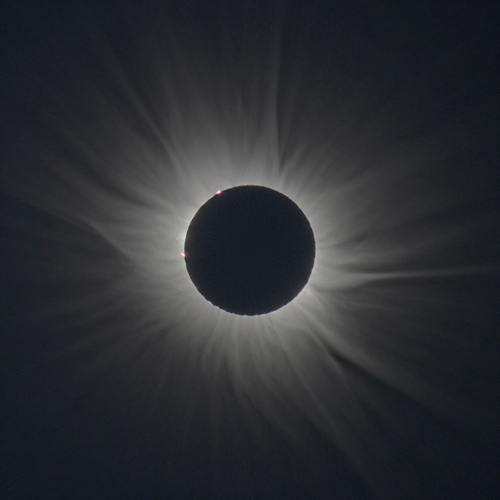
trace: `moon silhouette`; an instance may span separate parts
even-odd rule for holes
[[[305,286],[313,269],[315,254],[315,243],[312,228],[304,213],[291,199],[275,190],[261,186],[239,186],[217,193],[200,208],[191,222],[186,237],[184,254],[189,275],[199,292],[214,305],[228,312],[248,316],[265,314],[278,309],[293,300]]]

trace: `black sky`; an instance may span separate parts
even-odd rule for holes
[[[499,14],[495,2],[188,1],[176,2],[3,2],[1,7],[0,106],[0,359],[1,393],[0,497],[7,499],[194,498],[199,499],[498,499],[500,302],[499,200],[500,184]],[[262,400],[258,390],[239,392],[229,361],[206,350],[201,355],[173,347],[166,355],[140,333],[151,326],[143,305],[130,299],[137,291],[129,258],[90,226],[89,220],[119,221],[121,206],[147,206],[151,199],[125,187],[124,179],[142,187],[129,163],[134,137],[153,158],[161,148],[161,134],[173,143],[213,122],[214,143],[220,134],[240,140],[252,152],[267,133],[268,116],[273,115],[279,160],[322,177],[324,189],[304,194],[310,200],[336,194],[344,181],[354,194],[339,217],[344,233],[329,248],[334,266],[340,252],[358,257],[347,271],[380,276],[379,280],[323,295],[325,306],[340,310],[335,320],[315,319],[333,333],[342,324],[351,334],[351,358],[325,341],[322,355],[335,362],[335,370],[323,369],[324,358],[296,351],[301,377],[314,379],[316,393],[293,392],[294,380],[282,386],[262,383]],[[167,302],[162,336],[183,328],[186,346],[194,332],[187,321],[179,325],[175,307]],[[352,390],[352,398],[335,400],[334,371]],[[176,129],[184,115],[191,117],[185,131]],[[206,373],[211,362],[218,363],[213,380]],[[232,90],[237,88],[239,108],[233,107]]]

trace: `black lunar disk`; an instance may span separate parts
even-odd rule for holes
[[[243,315],[259,315],[274,311],[293,300],[307,283],[314,265],[315,253],[315,243],[312,228],[305,215],[295,203],[283,194],[267,187],[246,185],[234,187],[216,194],[199,209],[189,226],[185,242],[185,259],[189,276],[200,293],[211,303],[228,312]]]

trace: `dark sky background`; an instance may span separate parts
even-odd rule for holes
[[[7,499],[191,498],[196,499],[498,499],[500,270],[499,221],[500,176],[499,21],[497,2],[178,1],[144,2],[2,2],[0,66],[0,388],[1,392],[0,497]],[[303,313],[310,327],[280,350],[271,340],[261,363],[257,349],[243,358],[241,373],[224,340],[204,346],[202,333],[212,334],[219,329],[184,296],[171,299],[174,280],[161,283],[167,290],[163,303],[157,293],[163,270],[154,264],[160,246],[157,206],[165,202],[167,223],[177,217],[175,207],[220,169],[203,148],[222,150],[226,142],[236,158],[247,158],[267,142],[279,171],[293,184],[308,178],[301,198],[314,207],[322,278],[311,279],[325,314]],[[195,166],[182,161],[194,155],[208,161]],[[165,201],[154,197],[164,178]],[[144,224],[141,213],[151,213],[151,225]],[[267,183],[266,165],[261,168],[262,185]]]

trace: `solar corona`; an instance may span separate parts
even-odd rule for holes
[[[2,424],[0,498],[230,500],[430,500],[500,499],[498,484],[500,325],[500,147],[500,83],[494,39],[499,19],[484,2],[184,1],[10,2],[0,13],[2,27],[0,141],[0,408]]]

